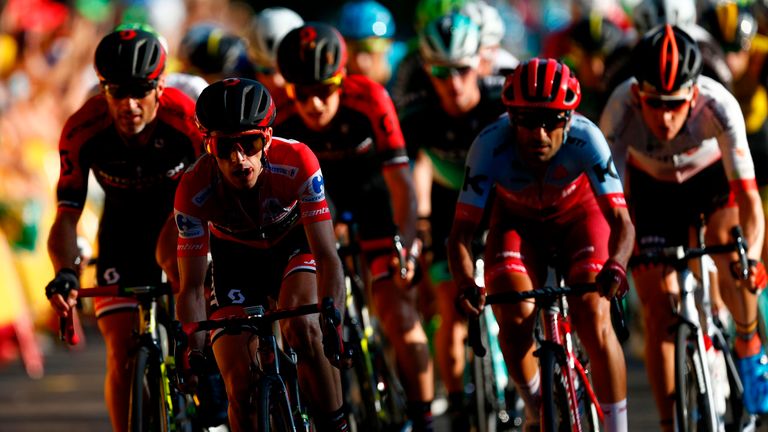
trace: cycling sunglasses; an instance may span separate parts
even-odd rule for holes
[[[103,86],[107,94],[109,94],[112,98],[117,99],[133,98],[134,99],[141,99],[149,95],[154,90],[157,88],[157,81],[150,81],[148,82],[129,84],[120,84],[104,83]]]
[[[639,93],[642,102],[652,109],[670,111],[676,111],[682,108],[686,104],[692,100],[693,96],[693,91],[684,96],[675,96],[655,94],[640,91]]]
[[[389,51],[392,45],[392,40],[387,38],[379,37],[370,37],[362,39],[354,40],[349,41],[348,46],[359,52],[372,53],[383,53]]]
[[[443,80],[448,79],[455,76],[458,77],[463,77],[467,75],[473,69],[471,65],[458,66],[430,65],[427,69],[430,75],[438,79]]]
[[[245,156],[250,157],[255,155],[263,149],[266,143],[266,138],[265,131],[261,130],[255,130],[232,136],[208,136],[206,139],[206,147],[208,152],[221,159],[228,159],[234,150],[239,149]]]
[[[298,85],[287,83],[285,87],[287,93],[289,97],[300,102],[304,102],[315,96],[321,99],[326,99],[340,89],[343,78],[343,74],[338,74],[317,84],[309,85]]]
[[[548,113],[527,113],[523,114],[519,113],[510,113],[510,116],[514,125],[527,129],[532,130],[536,129],[540,127],[547,131],[551,131],[556,129],[565,127],[571,115],[567,113],[560,113],[556,114]]]

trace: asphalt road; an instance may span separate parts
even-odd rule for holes
[[[111,430],[103,400],[104,347],[98,332],[92,327],[87,327],[87,343],[83,350],[71,351],[58,345],[49,347],[45,365],[45,376],[35,381],[27,377],[20,361],[13,362],[0,370],[0,432],[106,431]],[[629,353],[636,345],[630,340],[625,347],[628,357],[629,426],[631,431],[658,430],[658,420],[642,361]],[[448,430],[446,419],[439,415],[436,419],[436,430],[443,431]]]

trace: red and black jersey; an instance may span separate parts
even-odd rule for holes
[[[75,113],[68,119],[62,132],[59,146],[61,166],[57,191],[59,208],[83,209],[86,198],[89,172],[92,171],[105,193],[105,213],[110,209],[135,209],[140,208],[144,211],[170,213],[177,184],[185,168],[193,162],[202,152],[202,136],[194,121],[194,102],[181,92],[173,88],[166,88],[159,100],[160,104],[153,124],[146,126],[153,128],[151,136],[144,146],[130,148],[120,136],[109,113],[106,99],[101,95],[93,96]]]
[[[327,180],[328,192],[335,204],[344,196],[360,198],[360,191],[370,187],[371,182],[383,184],[375,179],[381,177],[382,170],[394,167],[401,167],[408,163],[404,140],[399,121],[389,94],[381,85],[362,75],[349,75],[342,81],[340,108],[329,126],[324,131],[314,131],[305,126],[299,114],[294,114],[275,128],[278,135],[290,136],[307,144],[317,156]]]
[[[208,232],[219,238],[249,245],[258,248],[266,248],[275,245],[291,230],[305,224],[330,219],[330,213],[326,202],[323,175],[316,157],[306,145],[300,142],[274,137],[266,152],[267,163],[259,175],[256,186],[248,191],[235,191],[228,187],[221,176],[214,156],[208,154],[202,157],[183,175],[175,200],[175,217],[179,231],[178,252],[179,256],[201,256],[208,252]],[[242,205],[243,200],[257,200],[258,206]]]

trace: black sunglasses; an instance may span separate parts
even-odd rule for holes
[[[472,66],[451,66],[431,65],[429,68],[429,74],[438,79],[443,80],[450,78],[453,76],[458,76],[462,77],[468,74],[472,70]]]
[[[254,156],[265,147],[265,136],[261,133],[250,134],[231,137],[209,137],[211,149],[211,151],[216,157],[224,159],[230,158],[232,152],[239,146],[241,152],[248,157]]]
[[[105,83],[104,87],[107,93],[114,99],[123,99],[127,98],[142,99],[158,87],[156,82],[145,82],[147,83],[129,84],[118,85],[118,84]]]
[[[531,130],[541,127],[547,131],[551,131],[556,129],[565,127],[569,119],[570,115],[565,113],[555,115],[551,114],[510,114],[514,125]]]
[[[297,85],[294,87],[293,92],[295,99],[302,102],[306,101],[315,96],[321,99],[326,99],[336,92],[340,88],[340,84],[334,84],[323,84],[307,86]]]

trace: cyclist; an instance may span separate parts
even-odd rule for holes
[[[191,26],[182,39],[179,49],[179,59],[182,64],[182,70],[200,76],[210,83],[229,77],[253,77],[255,69],[248,56],[245,40],[235,34],[228,31],[220,25],[209,23],[201,23]]]
[[[285,81],[277,68],[277,49],[284,36],[291,30],[304,25],[304,20],[293,10],[283,7],[270,7],[259,12],[252,20],[246,36],[249,41],[249,52],[256,66],[255,78],[266,86],[275,101],[278,112],[275,125],[277,125],[294,112],[293,104],[287,96],[284,89]]]
[[[411,250],[415,235],[416,201],[401,128],[392,103],[383,87],[365,76],[345,73],[346,51],[344,40],[336,29],[326,24],[312,23],[288,32],[278,48],[278,64],[297,112],[280,125],[278,131],[284,130],[309,145],[317,155],[327,180],[327,191],[336,216],[350,212],[358,223],[360,244],[372,278],[372,301],[386,335],[393,346],[408,400],[408,414],[417,430],[431,429],[431,402],[433,398],[432,366],[426,336],[415,307],[414,290],[410,289],[417,252],[408,257],[408,270],[405,279],[392,270],[393,236],[399,232],[406,250]]]
[[[703,212],[708,215],[706,243],[715,244],[728,242],[730,228],[738,223],[743,227],[749,246],[750,280],[745,283],[735,281],[728,266],[735,257],[719,255],[712,257],[718,269],[718,283],[722,297],[736,323],[735,350],[745,389],[744,401],[750,413],[768,409],[768,382],[763,375],[768,367],[761,362],[764,355],[756,333],[757,319],[755,287],[764,285],[764,269],[758,264],[763,242],[764,222],[761,202],[756,187],[754,169],[746,138],[744,120],[736,100],[722,85],[700,74],[703,58],[695,41],[681,28],[667,24],[647,33],[635,51],[635,77],[626,81],[614,91],[599,122],[612,149],[619,173],[626,182],[629,202],[637,229],[637,248],[641,251],[660,247],[689,245],[689,229]],[[670,304],[670,296],[679,292],[675,271],[661,266],[650,266],[632,271],[644,312],[646,366],[664,430],[672,430],[674,386],[673,361],[674,353],[673,336],[669,331],[676,319]]]
[[[274,102],[265,87],[254,80],[232,78],[214,83],[203,91],[196,106],[198,124],[205,135],[206,153],[183,175],[175,200],[175,214],[179,235],[178,252],[181,281],[178,308],[179,320],[186,322],[206,319],[203,291],[209,248],[212,256],[214,293],[210,305],[212,318],[242,314],[243,306],[268,304],[270,298],[275,299],[279,307],[292,307],[315,302],[330,295],[338,306],[344,304],[343,274],[336,250],[332,224],[324,193],[323,175],[314,154],[302,143],[273,136],[271,127],[276,114]],[[343,409],[339,373],[323,355],[321,332],[331,331],[312,316],[283,322],[282,330],[289,343],[298,352],[300,380],[316,416],[315,421],[319,430],[347,431],[346,415]],[[234,430],[252,430],[254,425],[249,406],[252,390],[249,379],[252,351],[250,334],[227,334],[215,332],[212,338],[215,357],[225,381],[229,403],[230,423]],[[203,335],[198,335],[191,343],[189,354],[190,365],[202,355]]]
[[[394,18],[389,10],[380,3],[374,0],[358,0],[346,3],[341,7],[338,29],[344,38],[348,49],[348,69],[350,74],[362,74],[381,84],[386,86],[392,77],[393,66],[398,62],[397,56],[404,53],[405,48],[402,43],[394,40],[396,28]]]
[[[466,421],[463,381],[466,329],[464,320],[454,306],[457,289],[449,274],[445,245],[452,221],[444,215],[453,214],[464,176],[464,164],[470,143],[483,128],[497,119],[504,111],[501,103],[502,77],[479,77],[479,27],[468,17],[458,13],[450,13],[427,24],[420,36],[420,50],[434,95],[417,99],[401,112],[401,125],[407,143],[417,155],[414,167],[414,184],[417,192],[419,224],[426,238],[431,238],[432,261],[428,274],[435,293],[441,323],[436,332],[435,355],[448,396],[451,420],[457,426],[459,421]]]
[[[95,53],[95,67],[101,82],[102,94],[90,98],[66,123],[59,143],[61,164],[58,186],[58,211],[49,235],[48,249],[57,276],[46,286],[46,293],[53,308],[62,316],[68,316],[76,303],[78,283],[78,252],[76,227],[83,209],[91,169],[105,193],[104,209],[99,224],[97,277],[99,285],[116,284],[130,286],[160,284],[162,266],[173,285],[178,286],[175,249],[177,235],[171,215],[174,192],[183,171],[202,151],[202,137],[194,123],[194,102],[180,91],[165,87],[164,74],[166,52],[156,36],[139,28],[109,33],[100,41]],[[95,314],[107,348],[107,367],[105,397],[114,431],[125,430],[128,420],[130,375],[125,368],[129,362],[136,319],[137,302],[124,298],[99,298],[94,301]]]
[[[526,291],[545,284],[547,261],[554,250],[559,258],[558,266],[567,284],[597,282],[600,292],[568,297],[572,322],[589,356],[598,399],[605,416],[605,428],[609,431],[627,431],[625,359],[610,320],[610,297],[627,289],[625,267],[631,253],[634,231],[608,146],[596,125],[574,111],[580,100],[579,83],[567,66],[552,59],[534,58],[522,64],[506,79],[502,96],[508,113],[482,131],[471,146],[467,160],[464,184],[460,194],[448,243],[448,253],[451,272],[460,291],[460,306],[468,313],[477,315],[484,302],[485,290],[475,285],[471,243],[484,211],[491,208],[490,226],[485,253],[485,284],[489,292]],[[499,339],[510,374],[525,402],[528,426],[538,423],[540,394],[538,365],[533,355],[535,348],[533,338],[534,306],[530,303],[493,308],[500,325]],[[494,187],[496,197],[489,203],[490,192]]]

